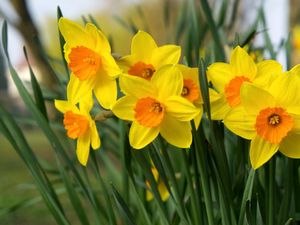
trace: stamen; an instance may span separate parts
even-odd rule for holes
[[[279,124],[280,122],[280,116],[276,114],[271,115],[268,119],[269,121],[269,124],[275,126]]]

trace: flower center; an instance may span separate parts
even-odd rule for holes
[[[257,134],[266,140],[272,143],[279,144],[292,128],[293,126],[293,120],[291,116],[282,108],[278,107],[274,107],[272,108],[268,107],[260,111],[258,116],[256,118],[256,122],[255,127]]]
[[[193,102],[199,98],[200,96],[199,88],[197,84],[191,79],[184,79],[184,85],[182,91],[181,96],[187,99],[192,102]]]
[[[84,134],[87,130],[89,126],[89,121],[87,117],[79,114],[76,114],[71,111],[67,111],[64,115],[64,121],[63,121],[65,129],[67,130],[67,136],[73,139],[75,139]]]
[[[226,85],[225,90],[225,96],[229,105],[232,107],[234,107],[240,104],[241,101],[240,96],[240,91],[241,85],[245,82],[249,82],[251,83],[250,79],[244,76],[236,76],[235,78],[231,79],[229,83]]]
[[[72,48],[70,53],[69,55],[70,63],[69,61],[69,66],[71,70],[74,74],[77,77],[81,80],[85,80],[90,78],[94,76],[97,72],[98,71],[101,64],[101,60],[100,55],[95,52],[92,50],[83,46],[77,46],[79,47]]]
[[[141,77],[145,79],[150,80],[155,71],[155,69],[153,65],[151,64],[146,64],[140,61],[131,66],[130,69],[128,71],[129,74],[132,75]]]
[[[142,98],[137,101],[135,108],[135,119],[142,125],[148,127],[155,127],[159,125],[162,121],[164,117],[164,112],[165,110],[163,105],[155,99],[150,97],[145,97],[147,98]]]

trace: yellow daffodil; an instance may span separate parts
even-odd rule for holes
[[[292,73],[284,73],[277,77],[267,89],[263,89],[250,83],[244,84],[241,88],[241,101],[242,106],[229,112],[224,119],[228,128],[235,133],[240,136],[251,140],[250,151],[250,158],[253,169],[257,169],[265,163],[279,150],[285,155],[292,158],[300,158],[300,98],[297,94],[300,87],[300,78]]]
[[[183,79],[182,74],[176,66],[168,65],[158,70],[152,77],[150,82],[142,78],[125,74],[120,77],[120,86],[126,95],[118,100],[112,109],[113,113],[118,117],[125,120],[133,121],[129,133],[129,139],[131,146],[136,149],[140,149],[144,147],[154,140],[160,133],[163,138],[173,145],[182,148],[186,148],[191,145],[192,139],[190,121],[199,114],[199,110],[188,100],[181,96],[183,88]]]
[[[85,94],[93,90],[95,95],[101,106],[107,109],[110,109],[117,99],[117,93],[116,78],[121,72],[114,59],[111,54],[111,48],[104,34],[100,31],[92,23],[87,23],[84,28],[77,24],[65,18],[61,18],[58,23],[60,31],[66,42],[64,46],[64,50],[65,58],[72,73],[71,74],[70,83],[75,83],[71,86],[76,90],[73,97],[74,102],[79,102],[80,98]]]
[[[192,68],[179,64],[177,66],[180,70],[182,72],[183,78],[183,87],[182,91],[181,96],[187,99],[191,102],[199,109],[199,113],[195,118],[194,120],[196,128],[199,126],[203,112],[203,102],[200,89],[199,77],[198,72],[198,68]]]
[[[170,195],[167,188],[166,187],[164,183],[160,178],[159,180],[159,174],[156,168],[154,167],[152,167],[151,169],[152,175],[153,173],[154,178],[158,185],[157,188],[160,194],[161,198],[161,199],[166,202]],[[147,187],[146,196],[146,200],[149,201],[153,200],[154,197],[153,196],[152,192],[149,190],[148,189],[150,189],[150,184],[147,180],[146,182]]]
[[[166,45],[158,47],[156,43],[151,36],[147,33],[143,31],[139,31],[132,39],[131,48],[131,54],[123,57],[119,62],[120,67],[123,69],[123,72],[131,75],[141,77],[145,79],[150,80],[154,73],[158,70],[163,66],[169,64],[177,64],[179,60],[181,52],[181,47],[174,45]]]
[[[95,121],[91,117],[89,113],[93,106],[93,102],[91,94],[81,98],[79,105],[81,106],[79,108],[69,101],[55,100],[55,106],[60,112],[64,113],[64,121],[63,119],[64,126],[67,132],[67,136],[72,139],[77,139],[77,146],[76,151],[77,157],[80,163],[85,166],[87,163],[88,158],[90,149],[90,144],[94,150],[99,148],[101,143],[96,126]]]
[[[261,62],[257,64],[254,63],[253,59],[249,56],[245,50],[238,46],[232,51],[229,64],[220,62],[211,64],[208,69],[207,73],[209,78],[216,89],[217,89],[218,93],[211,90],[211,107],[212,119],[217,120],[222,120],[226,114],[233,108],[239,106],[241,101],[240,94],[240,89],[243,83],[252,83],[257,85],[261,87],[267,86],[276,76],[282,72],[282,66],[278,62],[271,60],[266,60]]]

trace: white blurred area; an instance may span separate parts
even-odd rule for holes
[[[102,11],[109,11],[114,15],[123,9],[127,5],[141,2],[143,0],[105,0],[107,1],[94,0],[27,0],[30,13],[39,31],[46,31],[45,27],[49,18],[57,18],[57,6],[59,6],[64,16],[70,19],[77,19],[84,15],[94,15]],[[20,34],[16,31],[14,27],[8,24],[8,29],[9,53],[12,63],[17,70],[21,78],[26,81],[30,80],[29,72],[26,63],[23,51],[24,42]],[[0,0],[0,9],[2,13],[4,13],[7,18],[12,21],[19,19],[15,13],[11,5],[9,0]],[[19,96],[14,84],[9,75],[8,78],[8,94],[13,97]],[[41,39],[45,42],[51,43],[51,37],[48,36],[46,32],[40,32]],[[2,28],[3,19],[0,16],[0,23]]]

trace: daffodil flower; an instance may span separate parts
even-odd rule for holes
[[[86,95],[81,100],[79,104],[80,108],[75,105],[69,101],[55,100],[55,106],[58,110],[64,114],[64,121],[63,119],[64,126],[67,132],[67,136],[72,139],[77,139],[77,146],[76,151],[77,157],[80,163],[85,166],[87,163],[90,150],[90,144],[94,150],[99,148],[101,144],[95,122],[91,117],[89,113],[93,106],[92,95]]]
[[[131,54],[123,57],[121,59],[118,63],[123,70],[123,72],[131,75],[141,77],[145,79],[150,80],[154,73],[158,70],[163,66],[169,64],[177,64],[179,60],[181,52],[181,47],[174,45],[165,45],[158,47],[156,43],[151,36],[147,33],[143,31],[139,31],[132,39],[131,48]]]
[[[188,100],[181,96],[183,85],[183,79],[182,74],[176,66],[171,65],[167,65],[158,70],[151,78],[150,82],[142,78],[129,75],[121,75],[120,82],[121,89],[125,92],[126,96],[120,98],[112,108],[113,113],[118,117],[125,120],[133,121],[129,133],[129,139],[131,146],[136,149],[140,149],[144,147],[154,140],[159,134],[172,145],[182,148],[186,148],[191,145],[192,139],[190,121],[199,114],[199,110]]]
[[[257,169],[265,163],[279,150],[285,155],[292,158],[300,158],[300,98],[297,94],[300,87],[300,78],[292,73],[284,73],[276,78],[267,90],[250,83],[244,84],[241,88],[241,102],[242,106],[229,112],[225,117],[224,121],[229,129],[240,136],[251,140],[250,151],[250,158],[253,169]]]
[[[261,62],[257,64],[254,63],[253,59],[249,56],[245,50],[238,46],[232,51],[229,64],[220,62],[211,64],[208,69],[207,73],[210,80],[216,89],[217,89],[218,93],[213,90],[210,90],[211,98],[211,107],[212,119],[217,120],[222,120],[226,114],[232,109],[240,105],[241,101],[240,92],[241,86],[245,83],[252,83],[257,85],[261,87],[268,86],[275,77],[282,72],[282,66],[278,62],[271,60],[266,60]]]
[[[64,46],[64,50],[65,58],[72,73],[70,79],[71,86],[77,90],[72,92],[72,98],[75,103],[79,102],[81,97],[93,90],[95,95],[101,106],[107,109],[110,109],[117,99],[117,93],[116,78],[121,72],[121,71],[111,54],[111,49],[109,43],[104,34],[100,31],[92,23],[87,23],[84,28],[77,24],[65,18],[61,18],[58,23],[60,31],[66,42]]]
[[[203,102],[200,89],[199,77],[198,72],[198,68],[192,68],[179,64],[177,66],[180,70],[182,72],[183,78],[183,87],[182,91],[181,96],[185,98],[195,105],[199,110],[199,114],[196,116],[194,120],[197,129],[199,125],[202,117],[203,111]]]
[[[156,168],[154,167],[152,167],[151,170],[152,173],[154,178],[157,183],[157,188],[162,200],[165,201],[169,198],[170,194],[164,183],[160,178],[159,180],[159,174]],[[152,192],[149,190],[148,189],[150,189],[150,185],[148,181],[146,181],[147,188],[146,195],[146,200],[149,201],[153,200],[154,197],[153,196]]]

